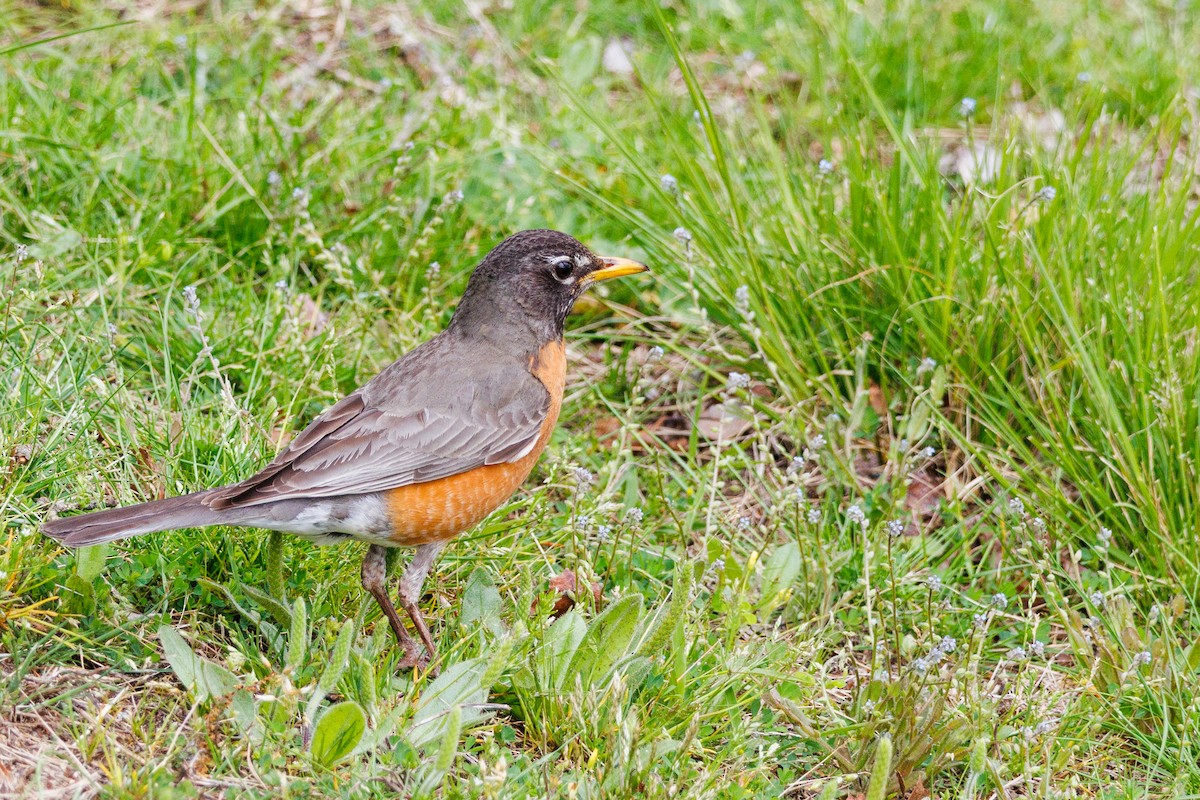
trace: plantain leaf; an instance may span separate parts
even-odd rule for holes
[[[547,629],[542,642],[532,656],[535,678],[538,688],[544,690],[556,689],[561,687],[569,666],[579,645],[586,633],[586,624],[580,615],[572,608]]]
[[[795,541],[789,541],[774,550],[764,563],[760,598],[758,606],[760,610],[770,611],[784,599],[799,575],[801,567],[801,556],[799,546]]]
[[[458,723],[463,730],[485,720],[493,713],[486,705],[490,687],[482,685],[481,680],[487,671],[487,659],[476,658],[451,665],[425,689],[418,703],[409,727],[409,742],[414,748],[421,749],[436,742],[441,742],[454,721],[453,709],[460,708]]]
[[[103,570],[109,549],[108,544],[102,544],[79,548],[76,553],[76,574],[83,580],[89,583],[93,582],[100,575]]]
[[[172,626],[164,625],[158,628],[157,635],[163,647],[164,654],[178,679],[198,701],[204,701],[212,697],[221,697],[235,690],[238,686],[237,677],[227,669],[220,665],[196,655],[181,635]]]
[[[497,636],[502,635],[504,631],[500,618],[501,608],[501,598],[495,583],[487,571],[477,567],[471,574],[463,593],[459,618],[459,624],[466,631],[472,631],[478,626]]]
[[[326,767],[331,766],[350,754],[362,739],[366,730],[366,716],[362,708],[355,701],[344,701],[330,707],[319,719],[314,730],[311,746],[312,757],[315,762]]]
[[[608,677],[614,665],[627,654],[636,629],[643,612],[643,597],[635,593],[626,596],[615,602],[593,620],[576,649],[564,676],[565,687],[570,688],[576,676],[581,678],[584,686],[590,686]]]

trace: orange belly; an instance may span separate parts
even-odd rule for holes
[[[508,499],[525,480],[548,442],[559,415],[565,380],[565,351],[562,342],[554,342],[544,347],[530,366],[532,372],[546,387],[550,394],[551,402],[538,439],[530,452],[516,462],[484,466],[438,480],[401,487],[387,492],[387,499],[392,527],[391,541],[400,546],[415,546],[448,539],[476,525]]]

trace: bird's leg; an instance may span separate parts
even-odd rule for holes
[[[438,554],[444,548],[444,542],[434,542],[418,547],[401,578],[399,596],[401,605],[412,620],[427,650],[431,661],[436,658],[436,651],[431,635],[418,606],[425,580]]]
[[[401,619],[389,598],[387,591],[388,557],[388,549],[378,545],[370,545],[362,564],[361,575],[363,588],[372,595],[385,615],[405,655],[401,663],[401,668],[411,667],[418,662],[418,645],[407,632]]]

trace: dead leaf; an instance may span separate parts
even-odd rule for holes
[[[928,467],[924,467],[913,472],[906,491],[905,506],[922,519],[929,519],[937,509],[939,503],[945,496],[944,481]]]
[[[321,310],[318,304],[308,294],[301,294],[296,298],[295,307],[297,321],[303,326],[303,334],[306,339],[310,339],[324,331],[328,324],[329,315]]]
[[[606,415],[598,418],[595,422],[593,428],[595,434],[600,441],[603,442],[613,437],[620,428],[621,424],[619,419],[610,415]]]
[[[749,430],[753,421],[752,410],[739,403],[730,400],[708,406],[701,412],[697,425],[700,432],[707,439],[727,442],[735,440]]]
[[[558,618],[576,604],[575,593],[578,579],[575,571],[568,569],[549,579],[548,585],[550,589],[558,594],[551,612],[552,618]],[[603,598],[601,584],[594,581],[591,585],[594,601],[598,607],[601,603]],[[536,600],[534,605],[531,609],[531,614],[536,608]]]
[[[872,409],[881,417],[886,416],[887,408],[887,404],[881,387],[877,384],[872,383],[869,388],[869,402]]]

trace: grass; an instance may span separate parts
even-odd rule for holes
[[[1200,356],[1197,352],[1196,21],[1183,5],[1007,2],[845,5],[827,0],[796,9],[785,3],[457,6],[186,5],[156,12],[113,4],[8,5],[0,16],[0,359],[5,413],[0,416],[0,792],[21,796],[429,796],[996,797],[1188,797],[1200,795],[1198,670]],[[396,675],[387,627],[357,586],[358,549],[286,543],[282,582],[271,574],[267,534],[221,528],[156,535],[75,556],[36,533],[46,515],[178,493],[247,476],[308,420],[446,322],[473,263],[506,233],[531,226],[565,229],[599,250],[648,260],[654,280],[615,288],[578,308],[569,325],[570,379],[561,425],[524,493],[445,552],[423,603],[443,652],[445,677]],[[627,42],[632,72],[612,59],[617,41]],[[575,607],[551,625],[564,593]]]

